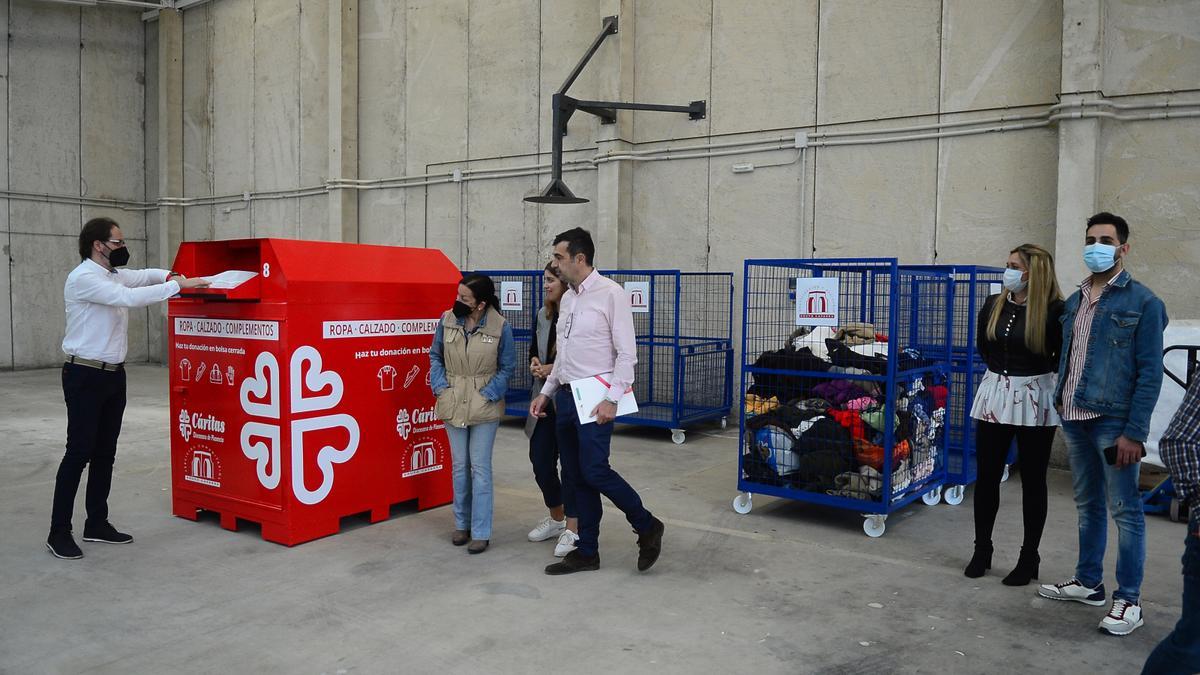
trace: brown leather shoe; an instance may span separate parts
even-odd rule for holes
[[[454,530],[451,541],[454,546],[461,546],[467,544],[470,539],[470,533],[466,530]]]
[[[488,548],[489,540],[471,540],[467,550],[469,554],[479,554],[483,552]]]

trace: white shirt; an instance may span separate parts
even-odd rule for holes
[[[129,270],[120,268],[113,273],[92,260],[83,260],[68,276],[64,288],[66,315],[66,330],[61,349],[68,355],[114,364],[124,362],[127,352],[128,308],[145,307],[165,300],[181,291],[177,281],[165,281],[169,271],[158,269]]]

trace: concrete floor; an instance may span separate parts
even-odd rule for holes
[[[1036,599],[1033,587],[1011,589],[998,583],[1014,561],[1020,536],[1018,475],[1008,484],[997,534],[997,570],[979,581],[961,576],[972,541],[970,495],[961,507],[915,505],[889,518],[886,536],[869,540],[855,514],[758,496],[751,515],[735,515],[735,430],[695,429],[684,446],[674,446],[663,431],[622,430],[614,440],[614,463],[667,525],[663,557],[649,574],[636,573],[634,537],[614,509],[603,527],[601,571],[557,578],[543,575],[553,543],[529,544],[524,534],[543,514],[518,424],[502,426],[494,461],[497,491],[494,545],[485,555],[471,556],[448,543],[452,522],[448,507],[420,513],[404,511],[375,526],[350,518],[341,534],[290,549],[262,541],[253,527],[231,534],[211,519],[195,523],[170,516],[165,369],[142,365],[130,369],[130,395],[111,502],[114,523],[138,537],[134,546],[84,545],[84,561],[57,561],[44,548],[53,482],[66,426],[57,370],[0,373],[0,672],[156,672],[369,673],[520,672],[789,673],[1138,672],[1147,654],[1179,617],[1181,585],[1178,563],[1185,529],[1160,517],[1148,517],[1148,555],[1144,595],[1147,626],[1125,639],[1101,635],[1095,627],[1105,610]],[[1075,518],[1067,473],[1054,471],[1051,480],[1051,513],[1042,549],[1044,580],[1071,575],[1075,546]],[[75,527],[82,527],[82,489]]]

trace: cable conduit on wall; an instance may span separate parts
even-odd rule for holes
[[[1200,101],[1188,101],[1122,104],[1102,99],[1049,106],[1044,113],[995,116],[973,120],[961,120],[868,130],[813,132],[808,134],[807,147],[834,147],[919,141],[1044,128],[1062,120],[1105,119],[1125,122],[1162,120],[1200,117],[1200,110],[1183,110],[1187,108],[1200,108]],[[16,200],[110,208],[128,211],[148,211],[166,207],[210,206],[246,202],[320,196],[335,190],[369,190],[396,189],[461,182],[543,175],[549,171],[550,164],[539,163],[372,179],[331,179],[323,185],[235,194],[197,197],[164,197],[152,202],[5,190],[0,190],[0,198]],[[642,162],[702,159],[796,149],[794,136],[775,137],[597,154],[590,158],[564,161],[564,171],[596,171],[599,165],[619,161]],[[1154,111],[1125,114],[1095,108],[1136,111]],[[793,164],[795,160],[759,166],[766,167]]]

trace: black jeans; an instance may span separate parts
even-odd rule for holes
[[[84,467],[89,466],[86,499],[87,521],[101,524],[108,519],[108,499],[119,434],[126,402],[126,374],[124,370],[106,371],[74,364],[63,364],[62,383],[68,418],[66,450],[57,473],[52,512],[51,531],[71,530],[74,503]]]
[[[1019,426],[993,423],[979,420],[976,429],[976,454],[978,474],[974,498],[975,539],[977,545],[990,543],[1000,501],[1000,484],[1008,452],[1014,438],[1017,443],[1022,489],[1024,536],[1022,547],[1031,553],[1036,552],[1042,536],[1047,514],[1047,470],[1056,426]]]
[[[560,478],[559,467],[559,455],[556,431],[556,416],[552,405],[549,405],[546,417],[539,419],[529,440],[529,457],[537,484],[541,490],[546,508],[562,506],[567,517],[575,518],[576,514],[573,487],[569,481]]]

